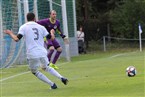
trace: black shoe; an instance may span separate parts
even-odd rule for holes
[[[61,78],[61,80],[63,83],[63,84],[67,85],[68,81],[66,78]]]
[[[57,85],[54,83],[52,87],[51,85],[51,89],[57,89]]]

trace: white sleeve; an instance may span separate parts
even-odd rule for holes
[[[43,33],[44,37],[48,35],[49,33],[46,29],[46,28],[42,26],[43,28]]]
[[[79,35],[79,31],[77,31],[77,38]]]
[[[82,36],[83,38],[85,36],[83,31]]]
[[[22,25],[19,29],[18,35],[19,34],[24,35],[24,27]]]

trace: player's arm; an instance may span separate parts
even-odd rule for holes
[[[48,34],[44,37],[44,41],[47,42],[47,40],[51,39],[52,40],[56,39],[55,38],[54,32],[55,33],[54,29],[53,28],[50,32],[50,35],[47,31]]]
[[[58,26],[58,28],[56,30],[60,36],[64,39],[66,37],[62,32],[60,28],[60,26]]]
[[[35,22],[41,25],[43,25],[44,24],[42,20],[40,20],[38,21]]]
[[[47,27],[47,25],[44,19],[42,20],[41,20],[35,22],[45,27]]]
[[[54,40],[55,36],[54,38],[54,35],[47,34],[46,37],[46,39],[49,39]]]
[[[62,33],[60,28],[59,27],[57,32],[59,33],[63,40],[65,44],[69,44],[69,41],[67,37],[65,37],[67,36]]]
[[[55,38],[55,34],[54,36],[55,31],[53,30],[50,31],[50,34],[46,29],[46,28],[42,26],[43,27],[44,37],[44,41],[47,41],[49,39],[54,40]]]
[[[16,35],[10,30],[4,30],[5,33],[11,36],[12,39],[17,42],[24,36],[20,34]]]
[[[57,29],[56,29],[58,33],[63,39],[65,44],[69,44],[69,41],[67,37],[65,37],[67,36],[63,34],[60,28],[60,23]]]

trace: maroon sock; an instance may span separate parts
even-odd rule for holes
[[[52,62],[54,64],[55,64],[59,57],[61,53],[60,51],[57,51]]]

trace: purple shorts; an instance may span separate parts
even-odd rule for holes
[[[60,45],[55,38],[54,40],[49,39],[48,41],[47,39],[47,44],[45,41],[45,45],[47,48],[48,50],[50,46],[54,46],[55,50],[56,49],[60,47]]]

